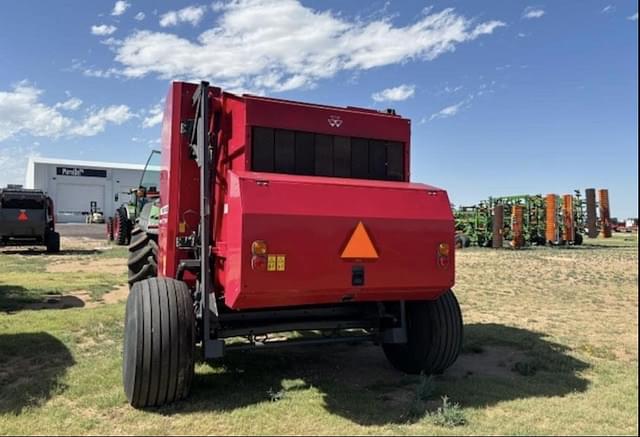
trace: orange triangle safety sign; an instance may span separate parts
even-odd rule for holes
[[[27,221],[28,219],[28,217],[25,210],[20,210],[18,217],[18,220],[21,221]]]
[[[378,254],[363,223],[360,221],[353,232],[348,242],[341,255],[341,258],[374,259],[378,259]]]

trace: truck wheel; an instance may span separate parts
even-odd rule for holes
[[[195,338],[195,322],[191,292],[184,282],[166,278],[152,278],[135,284],[128,298],[126,308],[123,354],[123,378],[124,390],[129,403],[136,408],[158,406],[184,398],[189,394],[194,372]]]
[[[115,222],[116,231],[115,240],[117,245],[127,245],[130,239],[131,228],[131,224],[127,216],[126,212],[124,208],[120,208],[116,211]]]
[[[419,374],[423,372],[427,374],[439,374],[453,364],[461,350],[463,333],[463,321],[459,305],[452,291],[448,290],[435,301],[412,301],[406,302],[407,343],[401,344],[383,344],[383,349],[387,358],[396,369],[409,374]]]
[[[58,253],[60,250],[60,236],[58,232],[47,232],[45,238],[46,251],[50,253]]]
[[[128,248],[129,252],[128,263],[128,281],[130,288],[135,283],[139,281],[157,276],[157,261],[158,247],[156,242],[147,233],[136,227],[132,232],[133,235],[131,243]]]

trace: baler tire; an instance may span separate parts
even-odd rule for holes
[[[116,212],[117,229],[117,235],[115,235],[115,240],[117,245],[127,245],[130,239],[131,224],[123,208],[119,208]]]
[[[195,342],[195,320],[191,292],[184,282],[168,278],[152,278],[135,284],[129,295],[126,308],[123,356],[123,380],[125,394],[129,403],[136,408],[164,405],[185,398],[189,394],[194,372]]]
[[[406,301],[407,344],[383,344],[383,350],[388,360],[396,369],[409,374],[441,374],[455,362],[462,348],[463,328],[463,320],[458,302],[452,291],[448,290],[435,301]]]
[[[144,233],[143,229],[138,226],[136,226],[132,229],[131,233],[131,237],[133,240],[133,237],[139,234]]]

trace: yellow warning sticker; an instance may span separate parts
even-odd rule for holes
[[[268,255],[267,260],[267,271],[275,271],[276,269],[276,256],[274,255]]]
[[[284,255],[277,255],[277,265],[276,270],[279,271],[285,271],[286,261],[286,256]]]

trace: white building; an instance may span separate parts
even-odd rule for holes
[[[91,200],[97,202],[97,208],[104,213],[106,217],[113,216],[117,208],[123,203],[129,200],[128,190],[139,186],[145,165],[119,163],[86,161],[33,157],[28,160],[25,187],[44,190],[53,199],[57,222],[84,222],[85,214],[89,212]]]

